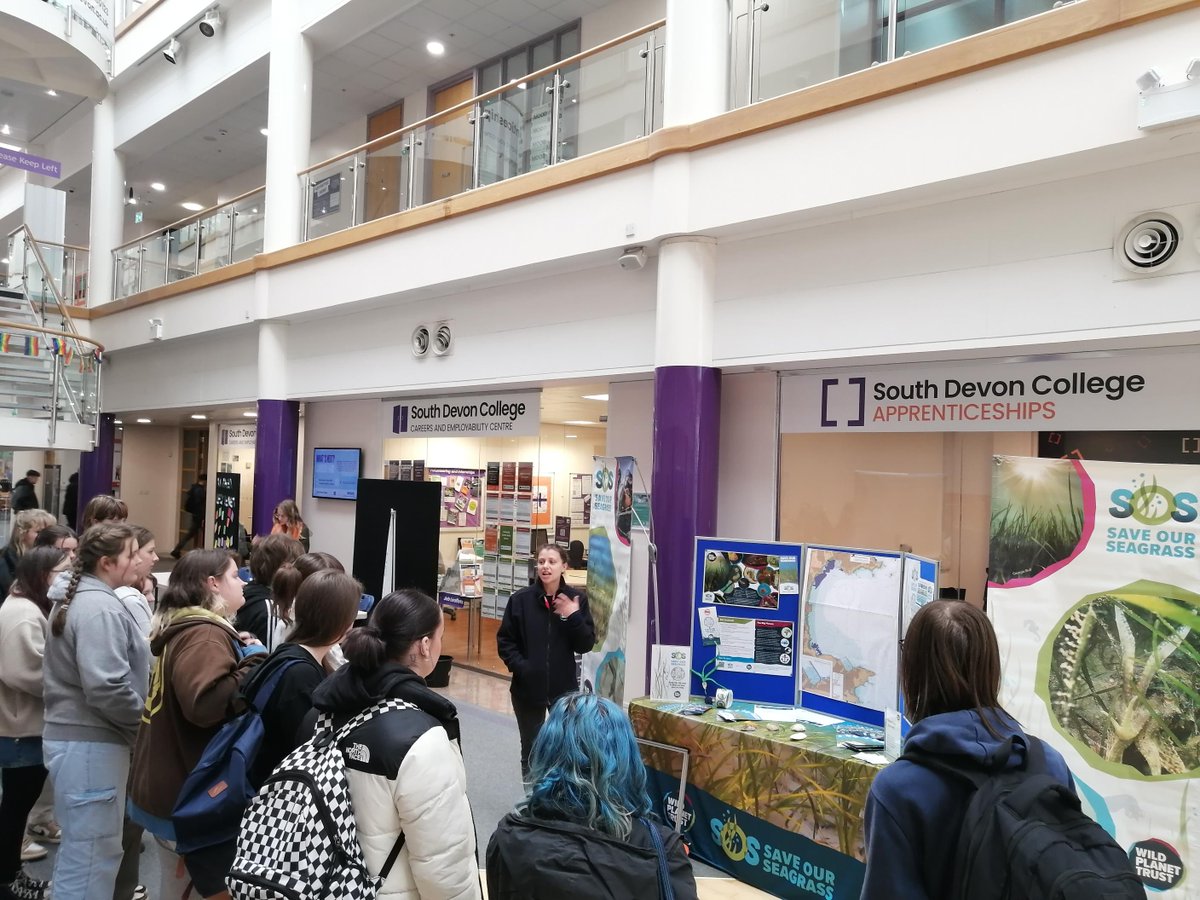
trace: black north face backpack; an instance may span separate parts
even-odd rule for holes
[[[1105,830],[1083,812],[1077,795],[1048,773],[1042,743],[1033,737],[1013,737],[997,748],[984,767],[907,748],[901,758],[967,783],[974,789],[962,823],[954,865],[950,898],[960,900],[1145,900],[1146,892],[1126,853]],[[1025,766],[1017,770],[1005,768],[1015,743],[1026,744]]]

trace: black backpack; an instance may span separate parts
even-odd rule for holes
[[[992,754],[985,766],[907,748],[901,758],[969,784],[973,791],[959,833],[949,897],[962,900],[1146,900],[1145,890],[1127,855],[1113,838],[1082,811],[1078,796],[1048,773],[1043,746],[1035,737],[1011,737]],[[1019,769],[1005,768],[1016,742],[1026,745],[1025,765]]]

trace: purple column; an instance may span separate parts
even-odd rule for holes
[[[655,370],[652,503],[654,539],[658,553],[658,585],[662,643],[687,644],[690,638],[694,552],[695,537],[715,535],[716,524],[720,403],[720,369],[700,366],[664,366]],[[654,639],[654,621],[650,621],[650,641]]]
[[[268,534],[272,526],[272,516],[275,506],[284,499],[296,498],[296,465],[298,446],[299,405],[297,401],[259,399],[257,403],[257,424],[252,531],[256,536]]]
[[[76,521],[81,527],[83,510],[90,499],[98,495],[112,495],[114,459],[115,415],[102,413],[99,417],[94,450],[81,453],[80,460]]]

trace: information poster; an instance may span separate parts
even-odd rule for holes
[[[995,457],[993,469],[988,604],[1002,653],[1002,703],[1029,731],[1053,745],[1065,756],[1086,811],[1124,846],[1146,886],[1166,899],[1196,897],[1200,852],[1200,576],[1197,558],[1200,466]]]
[[[710,673],[709,694],[715,686],[730,688],[738,699],[792,705],[796,698],[796,668],[800,607],[800,570],[802,546],[715,538],[697,538],[693,592],[692,649],[693,670],[690,690],[699,696],[705,689],[697,671]]]
[[[483,480],[484,472],[480,470],[465,469],[429,468],[428,473],[432,479],[442,482],[442,502],[441,519],[442,527],[479,528],[483,523],[482,507]]]
[[[882,726],[884,710],[898,708],[899,688],[898,677],[903,554],[859,549],[810,546],[807,551],[804,573],[804,602],[801,620],[801,663],[800,676],[801,702],[804,706]]]
[[[571,518],[568,516],[555,516],[554,540],[556,544],[565,548],[569,545],[571,538]]]
[[[519,462],[517,465],[517,477],[516,492],[522,494],[530,494],[533,490],[533,474],[534,464],[531,462]]]
[[[913,616],[919,608],[938,597],[938,573],[939,567],[937,562],[910,554],[906,554],[903,561],[903,612],[902,635],[906,633]]]
[[[505,462],[501,464],[501,479],[500,488],[502,492],[509,493],[514,493],[517,489],[517,464],[514,462]]]
[[[592,476],[588,474],[576,474],[571,475],[571,488],[569,513],[574,526],[584,526],[590,524],[590,519],[592,486]]]
[[[596,629],[596,645],[583,657],[582,676],[584,689],[590,689],[621,704],[624,692],[629,605],[631,550],[627,535],[621,536],[617,512],[617,503],[621,472],[631,471],[637,464],[632,457],[595,457],[592,486],[594,499],[588,545],[587,594]]]
[[[228,472],[224,473],[218,472],[215,479],[214,508],[214,548],[237,551],[238,541],[238,527],[240,511],[240,474]]]

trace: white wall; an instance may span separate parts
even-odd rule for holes
[[[638,380],[609,382],[609,392],[607,434],[607,456],[629,455],[636,459],[646,481],[649,485],[653,468],[653,432],[654,382],[652,377]]]
[[[641,27],[666,16],[666,0],[617,0],[605,7],[585,14],[581,21],[581,45],[584,50],[595,46]]]
[[[129,505],[129,521],[147,528],[154,534],[161,554],[170,550],[178,538],[180,491],[180,429],[174,426],[136,425],[127,423],[124,428],[121,464],[121,498]]]
[[[717,515],[717,535],[751,540],[774,541],[777,535],[777,512],[778,445],[770,436],[778,433],[779,381],[775,372],[723,374],[721,381],[719,472]]]
[[[296,499],[302,514],[312,533],[311,549],[329,552],[339,559],[349,572],[353,561],[356,504],[350,501],[312,498],[311,493],[311,475],[310,464],[313,449],[318,446],[361,447],[363,451],[363,477],[380,477],[383,463],[381,404],[374,400],[307,402],[304,407],[303,466],[298,472]]]

